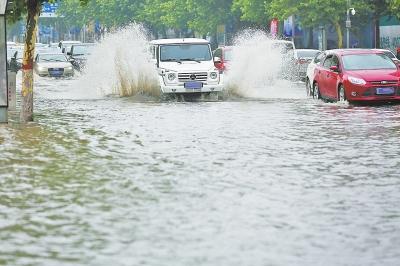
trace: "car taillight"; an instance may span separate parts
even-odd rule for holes
[[[297,63],[300,64],[306,64],[307,62],[307,60],[305,59],[301,59],[297,60]]]

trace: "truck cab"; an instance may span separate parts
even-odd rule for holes
[[[187,38],[183,39],[165,39],[155,40],[150,42],[150,47],[153,61],[156,66],[158,74],[158,80],[161,92],[164,94],[214,94],[218,95],[222,93],[223,89],[223,75],[220,74],[218,69],[215,67],[210,45],[207,40],[192,38]]]

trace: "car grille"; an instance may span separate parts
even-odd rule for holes
[[[196,81],[207,81],[208,73],[206,72],[198,72],[196,73],[180,73],[178,74],[178,78],[179,82]]]
[[[391,81],[372,81],[371,84],[376,85],[384,86],[387,85],[395,85],[393,84],[397,85],[398,81],[393,81],[393,80]]]

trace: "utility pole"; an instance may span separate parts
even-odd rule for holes
[[[8,92],[7,71],[7,59],[6,36],[6,16],[7,0],[1,0],[0,3],[0,123],[8,123]]]
[[[351,24],[351,15],[353,15],[354,16],[356,12],[355,9],[350,7],[351,5],[351,0],[347,0],[347,10],[346,15],[347,13],[346,24],[346,35],[347,43],[346,47],[349,48],[350,48],[350,29],[352,25]]]

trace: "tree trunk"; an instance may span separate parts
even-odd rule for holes
[[[334,25],[335,26],[338,37],[338,47],[339,49],[343,48],[343,35],[341,26],[339,22],[335,22]]]
[[[22,95],[21,112],[20,119],[22,123],[33,121],[33,82],[34,84],[33,75],[33,63],[35,51],[36,36],[38,20],[41,8],[41,4],[39,0],[27,0],[27,12],[28,10],[27,18],[26,31],[24,52],[22,68]]]

